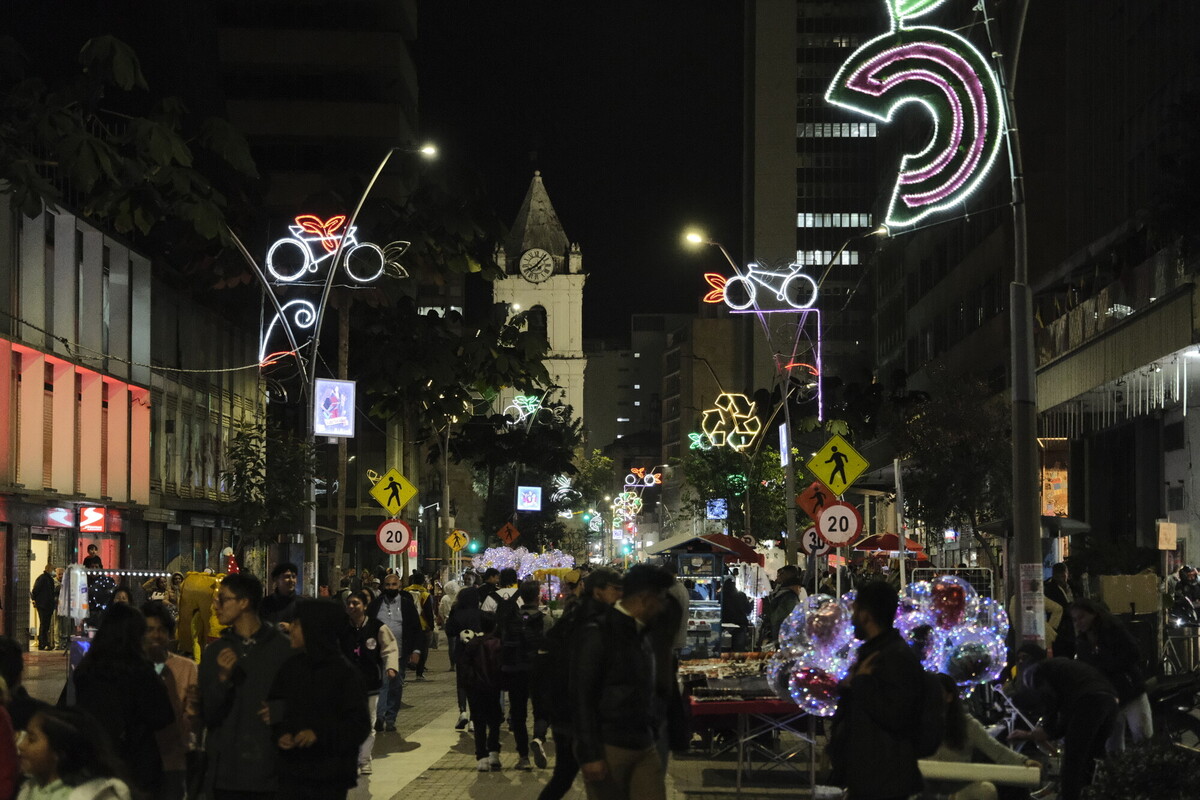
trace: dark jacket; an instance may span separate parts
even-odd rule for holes
[[[1068,722],[1082,708],[1095,703],[1109,703],[1115,705],[1117,698],[1117,692],[1101,672],[1091,665],[1078,660],[1055,657],[1037,663],[1029,667],[1022,681],[1036,693],[1044,711],[1043,727],[1052,737],[1057,738],[1065,734]]]
[[[655,697],[655,662],[650,639],[638,630],[636,620],[615,608],[607,609],[581,629],[572,663],[571,676],[577,759],[582,764],[604,759],[604,745],[640,750],[651,747],[657,739],[661,708]]]
[[[1061,606],[1064,612],[1056,631],[1056,636],[1052,649],[1056,657],[1072,658],[1075,654],[1075,631],[1072,619],[1068,611],[1075,596],[1068,597],[1063,588],[1053,579],[1044,581],[1044,596]]]
[[[752,605],[747,595],[735,588],[731,587],[722,591],[721,608],[721,624],[734,624],[744,628],[749,627],[749,615],[752,609]]]
[[[293,654],[288,638],[267,622],[248,640],[243,640],[231,627],[222,631],[220,638],[206,647],[199,665],[198,683],[201,694],[201,717],[208,730],[206,745],[209,763],[204,786],[246,792],[277,792],[277,747],[270,728],[261,719],[260,712],[281,667]],[[230,680],[222,682],[218,677],[217,658],[222,651],[231,648],[239,655]]]
[[[259,615],[262,620],[277,624],[282,622],[289,623],[294,619],[296,602],[299,596],[295,593],[285,596],[276,592],[271,592],[260,602]]]
[[[568,605],[562,616],[545,634],[543,649],[535,660],[531,677],[531,687],[541,693],[548,718],[556,730],[570,732],[573,716],[573,704],[570,693],[571,685],[572,664],[580,632],[587,622],[607,612],[607,606],[591,598],[585,598]]]
[[[58,592],[55,586],[54,574],[43,572],[35,581],[31,591],[31,598],[35,606],[39,609],[53,609],[58,603]]]
[[[1118,624],[1114,628],[1098,629],[1095,643],[1087,636],[1077,636],[1075,643],[1077,659],[1097,668],[1116,689],[1120,703],[1124,704],[1136,698],[1145,691],[1145,682],[1141,664],[1141,655],[1136,641],[1126,628]]]
[[[850,800],[869,800],[905,796],[921,791],[923,783],[918,767],[912,725],[918,719],[923,680],[922,664],[897,631],[889,629],[860,646],[856,663],[862,663],[874,653],[871,674],[859,674],[842,682],[842,692],[833,721],[828,752],[833,767],[832,778],[833,784],[848,787]]]
[[[405,663],[413,652],[420,649],[423,643],[421,620],[414,601],[410,593],[406,591],[400,591],[396,599],[389,602],[399,604],[401,619],[401,636],[397,637],[399,649],[399,657],[401,665]],[[377,619],[384,602],[388,602],[386,597],[382,593],[371,602],[366,611],[367,618]]]
[[[358,749],[370,731],[365,685],[359,670],[339,655],[333,658],[317,659],[307,653],[297,653],[281,667],[273,682],[269,696],[272,708],[272,733],[274,741],[286,733],[295,734],[303,730],[313,730],[317,741],[310,747],[278,751],[280,775],[281,796],[291,796],[286,789],[299,786],[349,788],[356,785]]]
[[[153,793],[160,790],[163,768],[155,736],[156,732],[173,724],[175,716],[166,687],[149,661],[126,664],[90,663],[87,655],[73,674],[76,706],[90,713],[108,732],[134,786]]]
[[[342,652],[350,663],[357,667],[363,679],[365,690],[372,693],[377,692],[382,685],[383,665],[383,649],[380,643],[380,633],[383,623],[378,619],[367,617],[364,621],[362,628],[356,628],[351,624],[347,624],[338,638]]]

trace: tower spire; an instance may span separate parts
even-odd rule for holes
[[[540,248],[557,257],[566,257],[570,242],[551,203],[541,177],[540,170],[535,170],[529,188],[520,208],[506,244],[509,256],[516,256],[531,248]]]

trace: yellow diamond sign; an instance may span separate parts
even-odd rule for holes
[[[828,441],[807,463],[807,470],[836,495],[841,495],[869,468],[869,464],[842,436],[835,434]]]
[[[469,538],[466,532],[458,529],[456,529],[449,534],[445,540],[446,543],[453,552],[458,552],[465,548],[468,542]]]
[[[371,496],[387,511],[390,516],[396,517],[408,502],[417,494],[417,490],[403,475],[393,468],[388,470],[374,485],[370,492]]]

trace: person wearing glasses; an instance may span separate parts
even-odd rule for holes
[[[219,638],[205,648],[199,667],[198,713],[207,730],[204,788],[213,800],[245,800],[274,798],[278,789],[277,750],[275,738],[263,714],[270,689],[280,668],[293,654],[288,636],[260,618],[259,606],[264,594],[261,581],[246,572],[226,576],[221,582],[214,599],[218,621],[225,627]]]

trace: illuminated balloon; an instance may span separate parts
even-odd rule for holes
[[[974,609],[975,590],[967,581],[955,576],[942,576],[933,581],[931,593],[934,622],[938,628],[949,630],[964,622],[969,612]]]
[[[800,668],[793,672],[788,684],[790,697],[803,710],[813,715],[826,717],[834,714],[840,694],[838,679],[819,668]]]
[[[969,629],[954,636],[946,649],[945,663],[943,671],[961,686],[986,683],[998,679],[1005,665],[1005,650],[1003,637],[997,637],[993,632]]]

